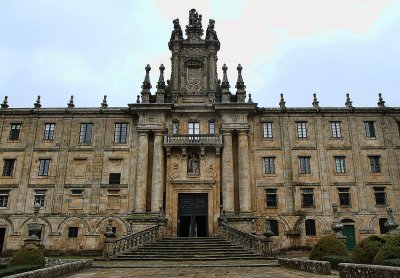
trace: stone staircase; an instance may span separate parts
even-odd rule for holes
[[[208,261],[231,260],[266,260],[268,257],[254,253],[223,239],[212,237],[206,237],[204,238],[167,238],[157,241],[148,243],[133,251],[127,252],[117,257],[116,260],[128,260],[133,261],[137,260],[144,261],[144,260],[151,261]]]

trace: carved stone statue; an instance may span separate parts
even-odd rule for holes
[[[199,161],[196,154],[195,153],[191,153],[188,155],[187,164],[187,172],[190,173],[199,173]]]
[[[201,28],[202,26],[202,22],[201,24],[202,19],[202,15],[199,15],[195,9],[191,9],[189,12],[189,27],[194,27]]]

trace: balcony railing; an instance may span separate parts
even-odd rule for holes
[[[222,135],[214,134],[181,134],[177,135],[165,135],[164,138],[164,146],[210,146],[221,147],[223,143],[222,140]]]

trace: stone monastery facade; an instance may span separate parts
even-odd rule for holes
[[[159,66],[158,81],[151,93],[150,66],[147,66],[140,96],[125,107],[108,107],[106,97],[99,108],[77,108],[71,99],[66,108],[43,108],[38,99],[33,108],[10,108],[5,98],[0,111],[0,239],[3,252],[18,249],[28,236],[27,225],[32,222],[35,203],[40,205],[38,220],[42,228],[40,236],[41,243],[47,252],[97,252],[102,249],[107,218],[112,215],[117,238],[153,226],[161,214],[167,218],[166,234],[173,237],[215,236],[218,231],[218,218],[224,213],[228,224],[247,232],[264,233],[266,216],[271,220],[272,238],[279,249],[287,249],[311,246],[322,236],[332,233],[333,203],[337,204],[349,248],[356,242],[371,234],[385,233],[386,207],[391,207],[398,218],[400,207],[400,108],[387,107],[380,96],[377,107],[353,107],[349,95],[343,108],[320,107],[315,96],[311,108],[287,108],[282,95],[278,108],[260,108],[246,91],[239,64],[235,73],[236,83],[228,81],[227,67],[223,65],[222,82],[217,77],[217,54],[221,46],[212,19],[203,30],[201,15],[191,9],[185,37],[178,19],[173,21],[173,29],[168,46],[171,51],[171,77],[164,81],[164,65]]]

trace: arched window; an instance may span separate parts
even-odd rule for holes
[[[271,231],[272,231],[274,236],[279,236],[279,225],[277,220],[270,220],[270,225]]]
[[[382,234],[386,234],[388,231],[387,227],[384,226],[386,225],[384,225],[387,220],[387,218],[381,218],[379,219],[379,223],[380,233]]]
[[[306,236],[315,236],[316,234],[316,229],[315,220],[311,219],[307,219],[306,221],[305,219],[305,232]]]

